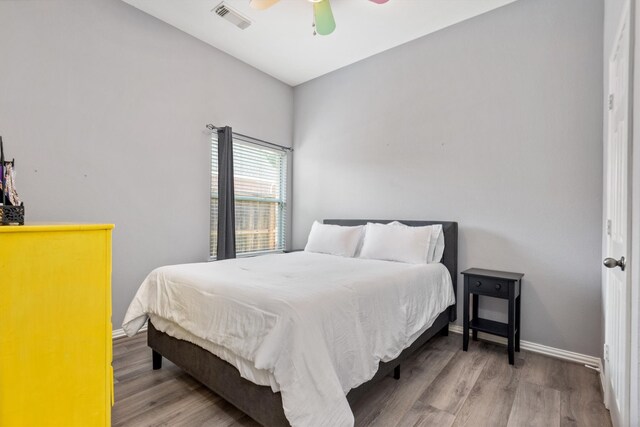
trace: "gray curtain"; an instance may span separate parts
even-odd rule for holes
[[[216,260],[222,260],[236,257],[235,238],[235,202],[233,158],[233,148],[232,127],[226,126],[218,130],[218,211],[217,247]]]

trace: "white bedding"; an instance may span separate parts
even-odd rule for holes
[[[454,299],[450,274],[443,264],[413,264],[342,257],[306,252],[297,252],[215,262],[161,267],[150,273],[139,289],[126,314],[123,327],[128,336],[135,334],[150,315],[156,327],[178,338],[190,340],[236,366],[243,377],[281,392],[285,414],[292,426],[353,426],[354,420],[345,395],[351,389],[371,379],[377,370],[379,362],[392,360],[416,339]]]

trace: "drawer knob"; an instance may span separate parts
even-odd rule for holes
[[[476,284],[475,282],[476,287],[480,287],[482,285],[481,281],[476,281]]]
[[[501,288],[501,283],[500,285],[499,283],[495,285],[495,289],[499,291]]]

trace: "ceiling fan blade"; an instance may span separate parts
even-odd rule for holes
[[[389,1],[387,0],[369,0],[372,2],[378,4],[383,4]]]
[[[335,29],[336,25],[332,12],[329,0],[321,0],[321,1],[313,3],[314,14],[315,20],[315,28],[317,33],[321,35],[327,35],[332,33]]]
[[[279,2],[279,0],[250,0],[249,6],[254,9],[260,10],[264,10],[269,8],[275,4]]]

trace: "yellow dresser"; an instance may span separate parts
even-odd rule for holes
[[[23,226],[0,226],[0,427],[36,427],[109,426],[113,393],[111,308],[111,225],[27,225]]]

